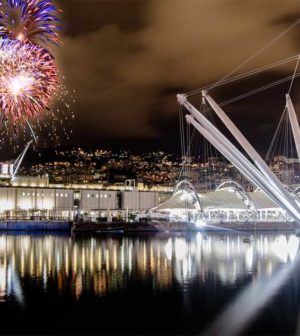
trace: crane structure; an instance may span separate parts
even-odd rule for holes
[[[32,142],[32,140],[30,140],[26,145],[24,149],[13,163],[13,167],[11,175],[11,180],[13,181],[16,175],[17,174],[20,167],[27,152]]]
[[[207,91],[202,91],[202,96],[219,118],[245,151],[249,157],[247,157],[214,125],[193,105],[187,100],[187,96],[183,94],[177,94],[178,103],[186,109],[189,113],[186,117],[187,123],[190,124],[228,160],[250,181],[259,188],[276,204],[281,208],[286,215],[296,222],[300,224],[300,200],[297,195],[287,189],[269,167],[262,157],[258,153],[214,99],[209,95]],[[288,113],[298,154],[298,158],[300,158],[300,130],[296,114],[291,100],[289,95],[286,95]]]

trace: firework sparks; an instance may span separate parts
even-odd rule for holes
[[[0,43],[0,108],[3,114],[15,124],[24,117],[29,120],[33,117],[37,117],[42,114],[45,109],[49,106],[53,98],[54,93],[58,84],[58,70],[53,58],[50,54],[40,47],[27,43],[25,44],[18,41],[11,41],[5,40]]]
[[[34,139],[36,144],[40,134],[45,146],[50,142],[60,146],[60,136],[68,140],[71,133],[70,120],[74,118],[70,107],[75,100],[72,93],[67,90],[65,85],[61,82],[65,77],[59,78],[58,69],[54,58],[49,51],[49,46],[60,43],[58,31],[61,27],[58,17],[61,11],[56,8],[52,0],[0,0],[0,149],[7,145],[12,146],[17,151],[21,140],[28,141],[28,136]],[[39,141],[39,146],[43,144]]]
[[[33,43],[46,46],[49,43],[60,44],[58,31],[60,28],[58,16],[60,11],[54,5],[52,0],[0,0],[0,36],[4,38],[15,39],[23,41],[29,41]]]

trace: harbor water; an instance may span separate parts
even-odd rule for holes
[[[71,235],[63,233],[2,233],[0,235],[0,310],[2,334],[95,334],[130,335],[134,334],[185,335],[297,335],[300,330],[300,271],[299,238],[291,233],[258,233],[254,235],[243,233],[226,233],[158,234],[130,235],[117,234]]]

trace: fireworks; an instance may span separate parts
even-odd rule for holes
[[[58,15],[60,11],[56,8],[51,0],[0,0],[0,36],[3,38],[16,39],[26,41],[45,46],[50,43],[59,44],[59,39],[58,30],[60,29]]]
[[[58,16],[61,11],[56,8],[52,0],[0,0],[0,148],[7,142],[17,148],[20,140],[28,141],[28,136],[33,137],[36,143],[40,133],[45,141],[44,146],[50,139],[59,146],[61,133],[68,139],[71,132],[69,125],[70,118],[75,118],[71,111],[71,106],[74,99],[72,95],[61,81],[55,59],[49,52],[49,46],[60,44],[59,36],[60,22]]]
[[[21,118],[29,120],[40,116],[50,104],[58,84],[58,69],[52,56],[43,49],[30,43],[23,43],[19,41],[13,41],[5,40],[0,43],[0,109],[6,118],[11,119],[15,125]]]

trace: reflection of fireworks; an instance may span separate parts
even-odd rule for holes
[[[37,46],[28,43],[24,44],[17,41],[11,41],[5,40],[0,43],[0,107],[5,116],[12,119],[15,124],[22,117],[27,119],[38,116],[48,107],[58,83],[58,71],[56,65],[52,56],[43,49]]]
[[[57,30],[59,27],[59,20],[57,16],[59,10],[54,5],[52,0],[0,0],[0,37],[29,41],[39,44],[46,44],[50,42],[57,44],[59,42]]]

